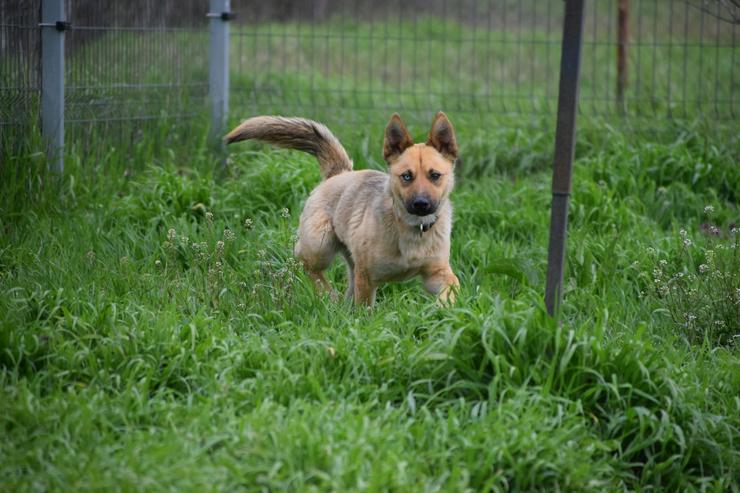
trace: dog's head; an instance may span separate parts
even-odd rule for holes
[[[391,192],[397,212],[404,221],[413,226],[430,225],[436,221],[438,212],[444,204],[454,185],[453,172],[458,153],[458,149],[453,126],[444,113],[438,112],[434,118],[427,141],[422,144],[415,144],[399,115],[394,113],[385,130],[383,153],[389,167]]]

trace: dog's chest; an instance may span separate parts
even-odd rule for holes
[[[398,244],[383,255],[379,255],[375,257],[371,270],[378,281],[382,282],[407,280],[419,274],[426,265],[440,258],[440,245],[431,235],[423,234],[416,237],[399,238]]]

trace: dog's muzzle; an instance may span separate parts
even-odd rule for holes
[[[407,212],[413,215],[420,216],[426,216],[432,214],[436,211],[437,205],[432,201],[426,197],[422,196],[416,196],[407,202],[406,206]]]

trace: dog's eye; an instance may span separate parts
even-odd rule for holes
[[[401,179],[405,182],[411,182],[413,178],[413,176],[410,171],[406,171],[400,175]]]
[[[429,176],[429,178],[433,181],[437,181],[442,175],[442,174],[436,171],[430,171]]]

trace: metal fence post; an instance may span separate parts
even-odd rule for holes
[[[212,108],[212,116],[211,137],[214,142],[220,142],[223,135],[228,111],[229,87],[229,26],[228,21],[232,19],[233,15],[230,8],[230,0],[210,0],[210,10],[207,15],[210,19],[209,82],[209,92]]]
[[[583,21],[584,0],[565,0],[565,14],[562,45],[555,150],[553,166],[551,219],[545,301],[548,313],[553,316],[559,309],[562,298],[563,273],[567,232],[567,218],[576,132],[575,128],[577,108]]]
[[[64,169],[64,61],[65,31],[69,26],[66,21],[65,0],[42,0],[41,22],[41,130],[45,145],[50,170],[61,174]]]
[[[618,0],[618,20],[617,61],[617,99],[618,111],[624,114],[626,109],[625,102],[625,92],[627,84],[627,55],[628,43],[629,21],[629,0]]]

